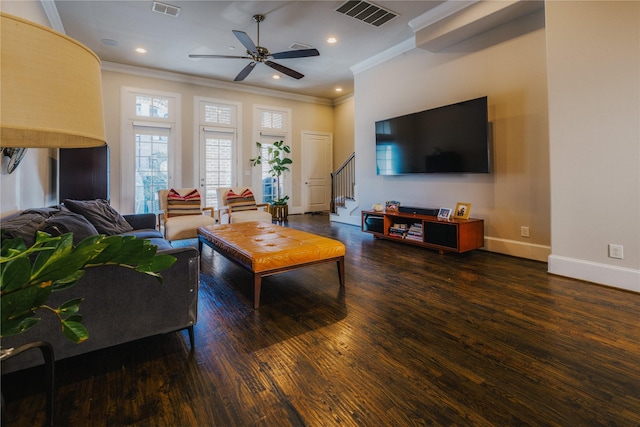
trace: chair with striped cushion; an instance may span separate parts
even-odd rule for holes
[[[159,216],[159,226],[163,229],[165,238],[170,241],[185,239],[197,238],[197,229],[202,226],[206,226],[215,224],[215,220],[212,207],[202,207],[202,199],[197,189],[191,188],[185,188],[173,189],[167,189],[159,190],[158,195],[161,212]]]
[[[218,212],[218,219],[220,224],[254,221],[261,221],[272,222],[272,218],[268,204],[257,204],[251,188],[247,187],[236,187],[232,188],[217,188]]]

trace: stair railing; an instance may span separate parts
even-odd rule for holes
[[[338,207],[346,207],[346,200],[354,200],[355,176],[355,153],[353,153],[335,172],[331,173],[331,213],[337,213]]]

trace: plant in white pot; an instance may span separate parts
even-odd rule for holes
[[[253,166],[262,165],[263,161],[269,168],[268,173],[276,179],[276,199],[270,202],[271,206],[272,217],[279,221],[286,220],[288,213],[288,204],[289,196],[282,194],[280,179],[284,172],[290,172],[289,166],[293,163],[290,157],[287,156],[291,153],[291,148],[281,140],[266,146],[266,151],[263,156],[262,143],[256,142],[258,152],[258,156],[250,160]]]

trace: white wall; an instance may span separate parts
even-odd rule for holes
[[[333,161],[334,169],[336,169],[355,152],[354,139],[354,99],[352,95],[346,98],[337,102],[334,108],[334,146]]]
[[[399,200],[403,205],[422,207],[454,207],[457,202],[472,203],[471,216],[485,219],[485,249],[545,261],[550,252],[550,198],[544,14],[539,12],[502,26],[481,36],[437,53],[416,49],[355,75],[355,137],[357,182],[362,210],[389,199]],[[488,95],[490,120],[493,124],[493,169],[490,175],[421,175],[390,177],[376,176],[374,121]],[[520,237],[520,226],[530,227],[530,238]]]
[[[552,1],[546,3],[550,129],[552,248],[549,264],[549,272],[616,286],[640,292],[640,2],[585,1],[581,2]],[[624,245],[624,260],[609,258],[607,248],[610,243]]]

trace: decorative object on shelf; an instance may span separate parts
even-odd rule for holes
[[[52,292],[62,291],[74,285],[84,274],[85,269],[102,265],[114,265],[132,269],[155,277],[162,283],[162,277],[159,272],[171,266],[177,259],[172,255],[156,255],[157,247],[151,244],[149,239],[138,239],[134,236],[115,235],[111,236],[99,235],[88,237],[73,247],[73,233],[68,233],[54,237],[38,231],[35,243],[28,249],[21,238],[3,240],[0,252],[0,272],[2,279],[0,290],[1,311],[0,316],[0,337],[17,334],[27,331],[41,320],[35,316],[37,310],[45,309],[54,312],[61,324],[62,333],[70,340],[76,343],[84,342],[89,336],[87,329],[81,324],[82,317],[78,312],[83,298],[73,298],[55,309],[46,305]]]
[[[6,156],[8,149],[41,148],[79,148],[105,145],[106,141],[103,110],[100,60],[91,50],[76,41],[51,29],[11,15],[0,13],[0,22],[2,60],[0,64],[2,110],[0,116],[1,145]],[[10,156],[14,161],[14,169],[19,164],[18,152],[13,151]]]
[[[258,151],[258,157],[249,160],[253,166],[262,165],[263,160],[269,166],[269,174],[276,179],[276,200],[270,203],[272,216],[274,220],[283,221],[287,219],[288,211],[288,204],[289,196],[285,195],[281,195],[281,184],[280,179],[284,172],[290,172],[289,166],[293,163],[290,157],[287,155],[291,153],[291,148],[281,140],[269,145],[268,144],[264,159],[262,155],[262,145],[259,141],[256,144]]]
[[[397,201],[389,200],[391,201],[386,201],[385,206],[385,211],[393,212],[397,212],[401,202]]]
[[[457,204],[453,215],[455,219],[463,219],[465,220],[469,218],[470,211],[471,207],[471,203],[466,203],[458,202]]]
[[[383,211],[384,208],[382,204],[378,203],[377,203],[372,206],[373,211],[379,212]]]
[[[451,208],[440,208],[438,214],[438,219],[449,220],[451,215]]]

